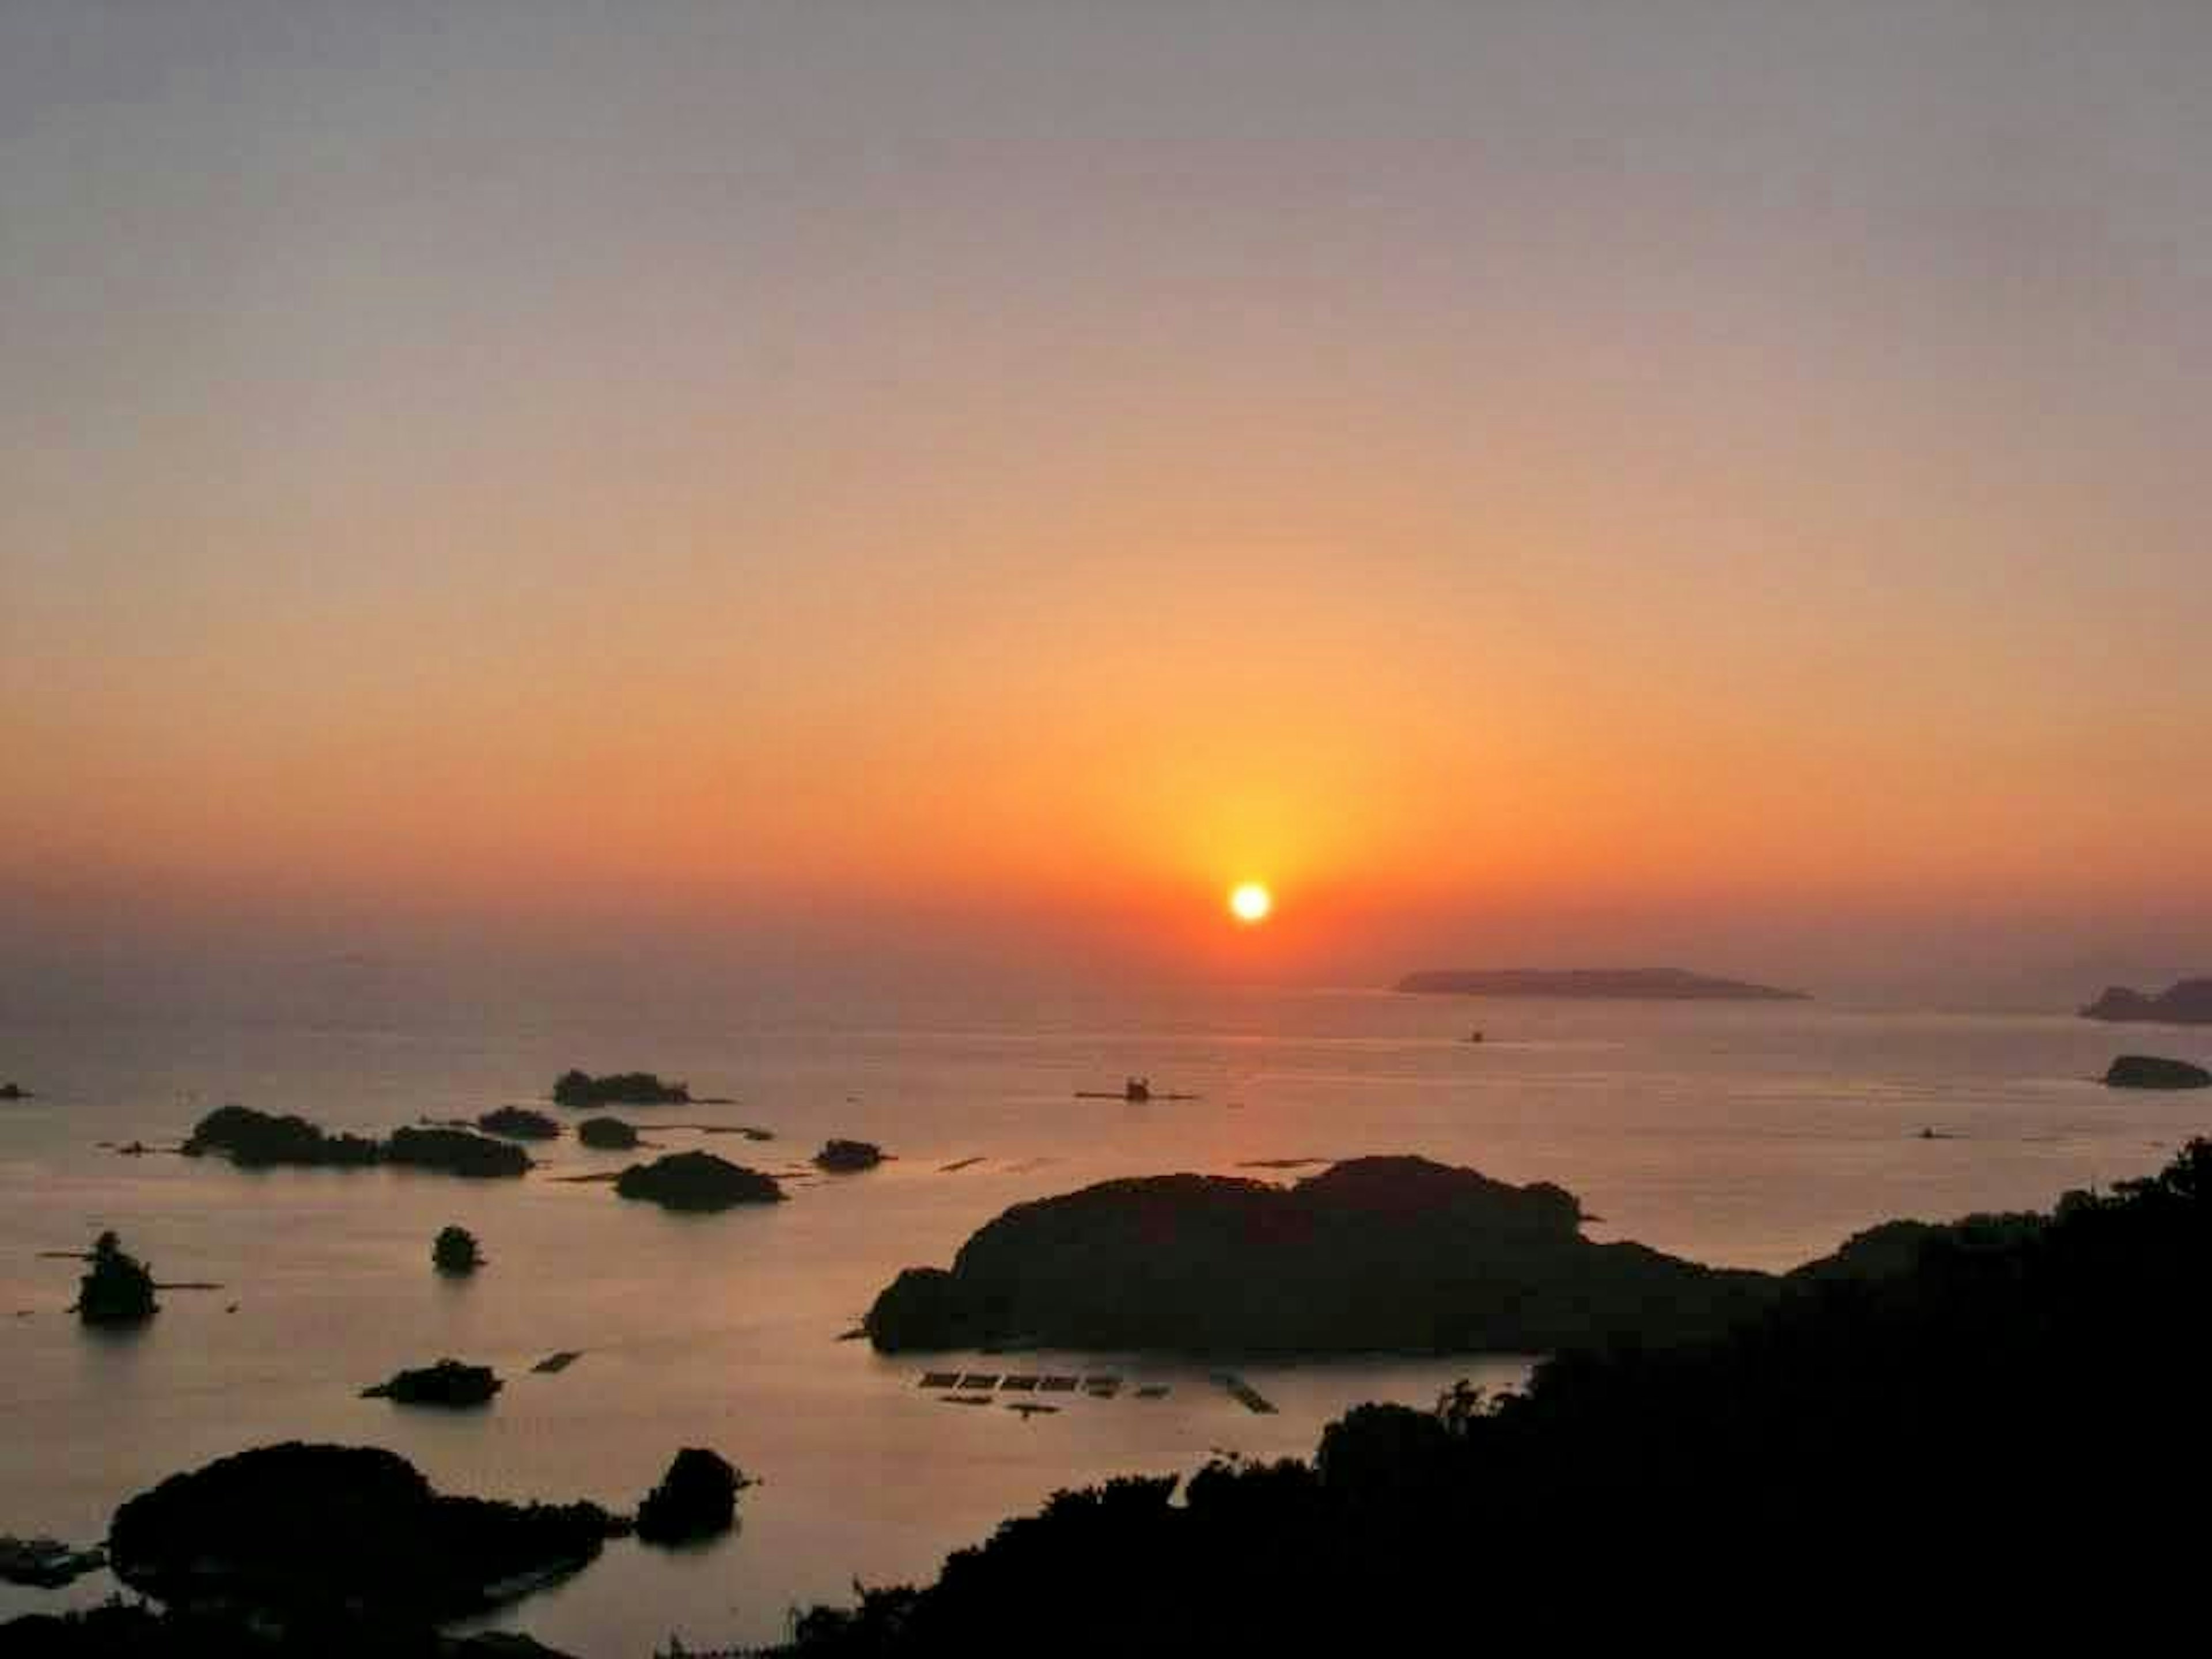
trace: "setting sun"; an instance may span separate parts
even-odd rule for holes
[[[1238,921],[1248,925],[1259,923],[1267,917],[1273,908],[1272,896],[1265,885],[1256,883],[1244,883],[1234,888],[1229,896],[1229,908]]]

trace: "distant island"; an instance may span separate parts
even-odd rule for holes
[[[1808,1000],[1808,993],[1666,968],[1626,969],[1425,970],[1407,974],[1393,987],[1399,993],[1601,1000]]]
[[[2149,995],[2126,987],[2108,987],[2096,1000],[2079,1011],[2081,1017],[2111,1022],[2142,1022],[2181,1024],[2212,1024],[2212,977],[2180,980],[2163,992]]]
[[[1711,1334],[1765,1305],[1778,1288],[1768,1274],[1711,1268],[1630,1243],[1596,1243],[1582,1237],[1583,1209],[1571,1193],[1544,1182],[1521,1188],[1413,1156],[1352,1159],[1286,1188],[1253,1180],[1187,1174],[1114,1181],[1010,1209],[968,1239],[950,1269],[908,1268],[878,1297],[864,1323],[873,1346],[883,1352],[1018,1343],[1098,1349],[1262,1352],[1530,1352],[1608,1341],[1669,1342]]]
[[[555,1081],[551,1098],[560,1105],[569,1107],[680,1103],[691,1103],[692,1098],[687,1085],[681,1082],[666,1082],[653,1073],[633,1072],[596,1076],[572,1068]]]
[[[298,1115],[275,1115],[230,1103],[213,1110],[202,1119],[181,1149],[186,1156],[222,1155],[238,1167],[365,1167],[380,1164],[437,1170],[471,1178],[521,1176],[530,1168],[530,1158],[519,1146],[465,1130],[448,1127],[401,1127],[384,1140],[344,1133],[331,1134]]]

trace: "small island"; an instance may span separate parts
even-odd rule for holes
[[[57,1589],[106,1565],[106,1553],[98,1547],[79,1550],[64,1542],[50,1537],[21,1538],[0,1535],[0,1582],[41,1589]]]
[[[30,1092],[11,1080],[0,1085],[0,1100],[9,1101],[18,1101],[33,1097]]]
[[[625,1199],[647,1200],[677,1212],[712,1212],[742,1205],[781,1202],[786,1196],[775,1178],[703,1152],[690,1151],[666,1155],[648,1164],[633,1164],[621,1172],[615,1183],[617,1194]]]
[[[481,1114],[476,1121],[476,1127],[485,1133],[510,1139],[540,1141],[557,1139],[562,1132],[558,1121],[542,1113],[515,1106],[505,1106]]]
[[[279,1626],[374,1611],[380,1619],[435,1623],[466,1616],[512,1599],[587,1565],[623,1524],[597,1504],[525,1504],[439,1494],[406,1460],[384,1449],[290,1443],[248,1449],[167,1480],[123,1504],[108,1533],[112,1571],[128,1588],[176,1609],[204,1607],[247,1610]]]
[[[482,1262],[480,1247],[474,1235],[465,1229],[456,1224],[449,1224],[441,1230],[434,1242],[432,1258],[436,1271],[452,1276],[465,1276],[474,1273]]]
[[[470,1408],[487,1404],[503,1385],[490,1367],[468,1364],[449,1358],[441,1358],[428,1367],[401,1370],[383,1383],[362,1389],[361,1398],[384,1398],[402,1405],[424,1405],[451,1408]]]
[[[832,1138],[812,1158],[814,1164],[826,1172],[839,1173],[854,1173],[873,1169],[882,1163],[885,1156],[878,1146],[870,1142]]]
[[[2212,977],[2180,980],[2162,992],[2149,994],[2125,987],[2108,987],[2096,1000],[2079,1011],[2081,1017],[2115,1023],[2137,1022],[2189,1024],[2212,1024]]]
[[[144,1322],[160,1310],[155,1294],[156,1287],[150,1267],[122,1250],[117,1233],[106,1230],[98,1236],[89,1259],[90,1267],[80,1282],[80,1294],[75,1310],[86,1325],[125,1326]]]
[[[1601,1000],[1791,1001],[1808,1000],[1808,993],[1698,974],[1672,968],[1601,969],[1559,969],[1425,970],[1407,974],[1393,988],[1408,994]]]
[[[599,1116],[584,1120],[577,1125],[577,1139],[584,1146],[599,1150],[629,1150],[638,1146],[640,1139],[637,1130],[625,1121],[611,1116]]]
[[[564,1107],[689,1103],[693,1100],[686,1084],[665,1082],[653,1073],[635,1072],[596,1076],[572,1068],[556,1079],[552,1091],[552,1100]]]
[[[520,1147],[461,1128],[401,1127],[386,1141],[346,1133],[331,1134],[301,1116],[271,1115],[230,1103],[203,1117],[181,1150],[189,1157],[222,1154],[239,1168],[300,1167],[358,1168],[385,1164],[438,1170],[471,1178],[515,1177],[526,1174],[531,1161]]]
[[[728,1532],[735,1523],[737,1495],[746,1483],[737,1468],[715,1451],[700,1447],[681,1449],[663,1479],[642,1501],[636,1514],[635,1530],[640,1541],[658,1546],[671,1546],[700,1540]]]
[[[1110,1181],[1059,1197],[1016,1206],[970,1237],[949,1269],[908,1268],[878,1297],[863,1325],[873,1346],[884,1352],[1006,1344],[1190,1352],[1531,1352],[1620,1340],[1660,1344],[1712,1334],[1771,1300],[1778,1283],[1763,1273],[1710,1268],[1632,1243],[1594,1243],[1581,1237],[1582,1207],[1571,1194],[1544,1182],[1519,1188],[1413,1156],[1354,1159],[1287,1188],[1246,1179],[1189,1175]]]
[[[2212,1071],[2187,1061],[2151,1055],[2125,1054],[2114,1059],[2102,1081],[2109,1087],[2155,1090],[2186,1090],[2212,1087]]]

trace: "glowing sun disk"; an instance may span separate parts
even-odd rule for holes
[[[1247,925],[1255,924],[1266,919],[1273,907],[1272,896],[1266,886],[1255,882],[1247,882],[1236,886],[1230,894],[1228,902],[1231,911],[1239,921]]]

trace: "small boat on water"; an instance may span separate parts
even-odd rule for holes
[[[1172,1101],[1198,1099],[1194,1094],[1165,1092],[1155,1093],[1147,1077],[1130,1076],[1120,1090],[1076,1091],[1076,1097],[1088,1099],[1117,1099],[1132,1103],[1145,1103],[1154,1100]]]
[[[1464,1040],[1467,1043],[1480,1044],[1485,1040],[1485,1034],[1480,1028],[1472,1030]]]

